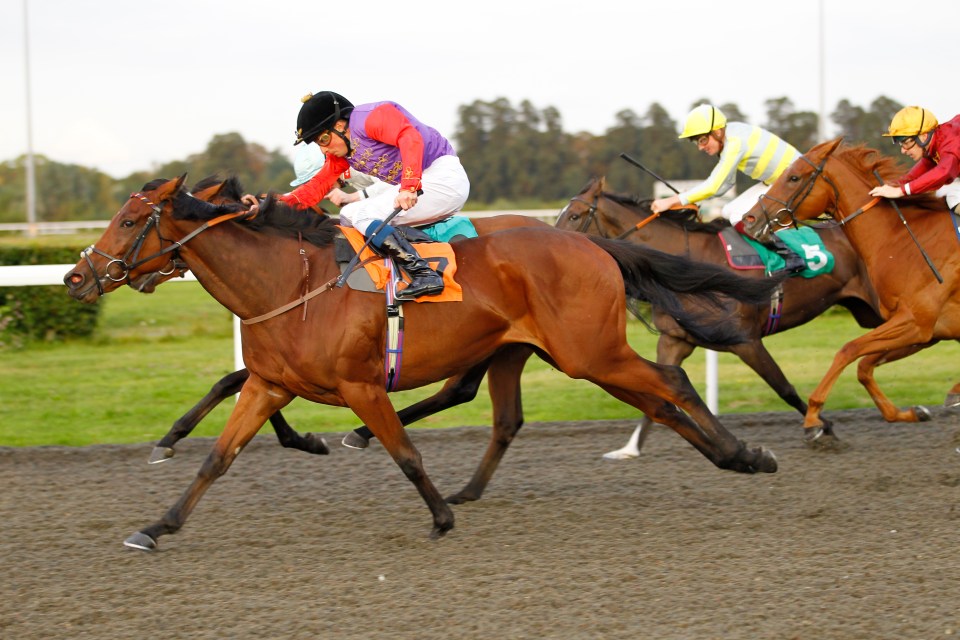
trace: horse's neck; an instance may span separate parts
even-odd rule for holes
[[[271,234],[255,232],[227,223],[198,235],[183,247],[181,254],[200,283],[218,302],[240,318],[247,318],[267,313],[297,298],[304,293],[304,287],[314,288],[316,283],[332,277],[336,268],[332,257],[313,245],[303,244],[304,254],[300,254],[301,246],[296,239],[279,237]],[[310,263],[303,263],[306,257]]]

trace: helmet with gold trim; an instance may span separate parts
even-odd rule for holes
[[[330,91],[322,91],[315,94],[308,94],[300,100],[303,104],[298,115],[295,145],[305,141],[309,142],[325,130],[332,128],[339,119],[347,119],[355,106],[340,94]]]

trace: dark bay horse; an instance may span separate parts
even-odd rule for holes
[[[780,304],[749,305],[730,300],[723,306],[712,310],[708,319],[726,325],[736,334],[730,345],[712,344],[698,339],[676,323],[670,315],[653,307],[653,321],[660,334],[657,345],[657,363],[679,365],[698,347],[734,353],[763,379],[784,401],[803,415],[807,412],[807,405],[763,344],[763,337],[805,324],[837,303],[848,308],[861,326],[874,327],[882,321],[875,310],[876,300],[862,263],[841,230],[828,226],[817,231],[836,261],[833,271],[813,278],[791,277],[783,282]],[[621,237],[662,251],[721,266],[729,264],[717,233],[731,224],[724,218],[702,223],[692,210],[668,211],[653,217],[649,201],[607,191],[605,178],[593,179],[562,211],[556,222],[556,227],[611,238]],[[637,456],[651,425],[650,417],[644,417],[627,446],[604,456],[616,459]],[[757,278],[765,277],[762,269],[742,272]],[[779,312],[778,321],[771,322],[771,313]],[[830,422],[825,420],[825,428],[830,434]]]
[[[349,407],[373,432],[420,494],[434,518],[431,537],[439,537],[454,526],[453,512],[430,480],[388,397],[382,378],[386,318],[380,296],[332,286],[340,274],[333,257],[334,224],[269,201],[256,217],[238,224],[250,214],[235,207],[205,203],[184,191],[183,179],[153,181],[123,204],[100,239],[64,278],[71,296],[88,303],[142,274],[160,270],[173,254],[185,263],[205,289],[232,313],[249,321],[294,303],[297,313],[282,313],[262,322],[242,324],[243,356],[249,375],[224,429],[191,486],[160,520],[131,535],[124,543],[135,548],[154,549],[160,536],[178,531],[210,485],[223,474],[268,418],[298,396],[320,403]],[[567,375],[592,381],[607,392],[674,429],[719,468],[748,473],[776,471],[776,457],[761,447],[751,448],[731,435],[702,402],[681,368],[656,365],[638,356],[625,341],[625,293],[672,311],[680,319],[688,315],[678,297],[728,295],[757,303],[768,298],[775,282],[740,278],[718,269],[628,243],[592,238],[552,229],[519,227],[456,244],[457,282],[463,287],[463,302],[409,305],[405,323],[405,354],[399,389],[411,389],[484,366],[506,349],[531,349]]]
[[[845,367],[859,358],[858,377],[887,421],[918,421],[927,417],[917,408],[899,409],[883,394],[872,375],[877,365],[906,357],[942,340],[960,338],[960,250],[956,218],[951,217],[943,200],[929,194],[894,200],[872,199],[868,192],[882,180],[893,181],[899,174],[893,160],[863,146],[846,146],[839,139],[817,145],[791,165],[744,218],[746,231],[762,240],[777,228],[816,218],[826,212],[838,222],[862,260],[879,300],[878,310],[884,323],[843,346],[809,400],[804,426],[814,436],[822,429],[821,411],[832,387]],[[945,405],[960,405],[960,382],[950,390]],[[942,275],[942,283],[937,280],[934,269]]]

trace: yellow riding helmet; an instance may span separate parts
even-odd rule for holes
[[[930,131],[939,125],[935,116],[928,110],[918,106],[908,106],[899,111],[892,120],[887,133],[882,134],[883,136],[912,137]]]
[[[727,120],[724,114],[717,108],[711,105],[703,104],[694,108],[687,116],[683,130],[679,137],[681,139],[703,135],[722,128],[726,126]]]

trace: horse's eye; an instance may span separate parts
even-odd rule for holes
[[[789,181],[794,182],[795,182],[799,181],[800,177],[796,175],[792,175],[789,177]]]
[[[120,225],[123,228],[129,228],[134,226],[134,221],[129,219],[125,219],[127,220],[122,221]]]

